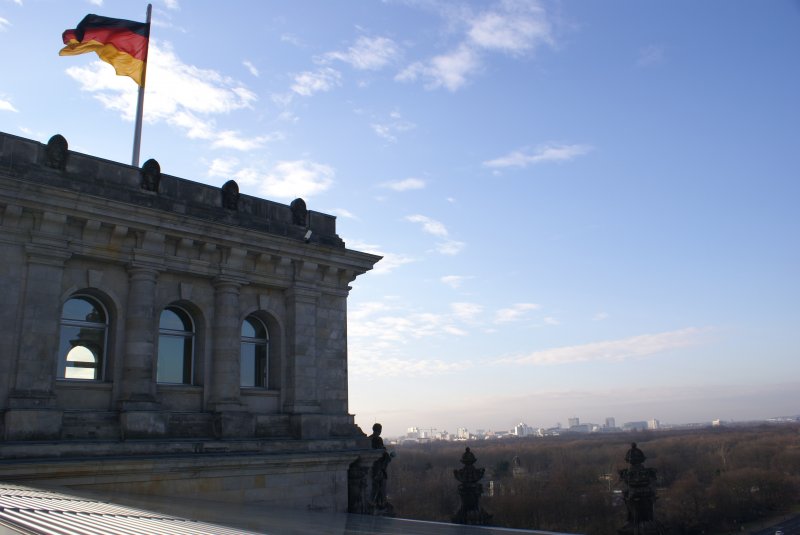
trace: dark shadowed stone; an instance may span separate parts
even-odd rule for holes
[[[305,201],[301,198],[298,198],[291,202],[290,207],[292,215],[292,223],[295,225],[303,226],[303,227],[307,226],[307,217],[308,213]]]
[[[46,146],[46,157],[45,162],[48,167],[62,171],[65,169],[68,155],[68,144],[66,139],[60,134],[56,134],[50,138]]]
[[[239,195],[240,197],[238,184],[233,180],[229,180],[222,186],[223,204],[224,208],[231,210],[238,210]]]
[[[148,159],[143,165],[140,171],[141,181],[141,189],[148,191],[158,192],[161,178],[161,172],[159,163],[154,159]]]

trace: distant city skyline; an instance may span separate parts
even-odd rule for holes
[[[337,215],[337,231],[349,248],[383,255],[375,269],[355,280],[348,302],[349,409],[365,432],[378,420],[387,435],[399,435],[407,426],[508,428],[519,421],[546,427],[575,415],[596,423],[613,414],[618,422],[654,417],[664,422],[755,419],[794,413],[800,405],[800,215],[796,206],[800,195],[800,77],[795,51],[800,49],[800,7],[791,0],[758,3],[722,0],[651,3],[624,0],[612,3],[535,0],[332,2],[201,2],[154,0],[140,160],[157,159],[164,173],[217,186],[235,178],[242,193],[285,203],[302,196],[310,210]],[[0,80],[0,130],[44,142],[57,132],[68,140],[70,149],[119,162],[130,162],[137,85],[91,54],[60,58],[61,35],[89,13],[143,21],[146,4],[117,0],[0,0],[0,58],[7,76]]]

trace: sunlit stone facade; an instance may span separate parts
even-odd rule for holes
[[[109,464],[106,482],[139,492],[173,488],[136,472],[136,458],[154,454],[184,455],[185,470],[212,470],[208,455],[227,455],[223,464],[241,466],[236,454],[261,455],[260,460],[250,459],[238,486],[229,480],[230,494],[214,482],[197,483],[222,500],[251,491],[251,497],[341,509],[346,502],[347,468],[367,445],[348,411],[346,314],[349,283],[372,267],[380,257],[347,249],[336,233],[335,217],[308,210],[300,199],[289,206],[240,194],[234,181],[218,188],[162,174],[156,161],[149,161],[140,169],[69,151],[63,138],[54,136],[48,145],[0,133],[0,367],[0,408],[3,412],[1,452],[3,459],[130,455],[127,476],[115,478]],[[331,478],[343,488],[286,492],[297,481],[325,481],[329,487]],[[71,472],[72,482],[85,467],[39,464],[43,473]],[[0,468],[0,477],[25,479],[25,467]]]

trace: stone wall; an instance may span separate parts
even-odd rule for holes
[[[68,151],[65,140],[55,137],[46,145],[0,132],[0,325],[0,426],[0,457],[24,456],[20,441],[49,441],[48,456],[78,455],[72,441],[116,441],[114,448],[96,448],[96,454],[137,455],[140,440],[198,440],[294,440],[301,451],[303,441],[321,441],[318,447],[357,450],[367,445],[348,412],[347,383],[346,304],[350,282],[373,267],[380,257],[347,249],[336,233],[335,217],[307,210],[302,200],[286,205],[238,194],[238,186],[230,182],[221,189],[160,173],[157,162],[149,161],[140,169]],[[100,375],[96,380],[65,378],[61,335],[64,302],[80,295],[98,303],[108,317]],[[182,385],[157,382],[160,313],[171,305],[190,315],[193,331],[191,378]],[[250,315],[266,326],[269,340],[268,383],[255,388],[240,385],[242,322]],[[337,464],[334,480],[347,477]],[[259,441],[250,453],[269,449]]]

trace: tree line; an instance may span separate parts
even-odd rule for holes
[[[746,530],[748,524],[788,512],[800,505],[800,424],[764,425],[750,427],[720,427],[698,430],[579,435],[539,438],[518,438],[499,441],[436,442],[395,446],[397,454],[389,469],[388,495],[399,517],[445,522],[449,522],[459,505],[456,480],[453,475],[465,446],[469,446],[478,459],[476,466],[484,467],[482,507],[494,515],[492,524],[496,526],[598,535],[613,535],[624,522],[625,512],[618,472],[625,467],[624,457],[631,441],[635,441],[647,456],[645,465],[658,470],[656,517],[668,534],[689,535]]]

